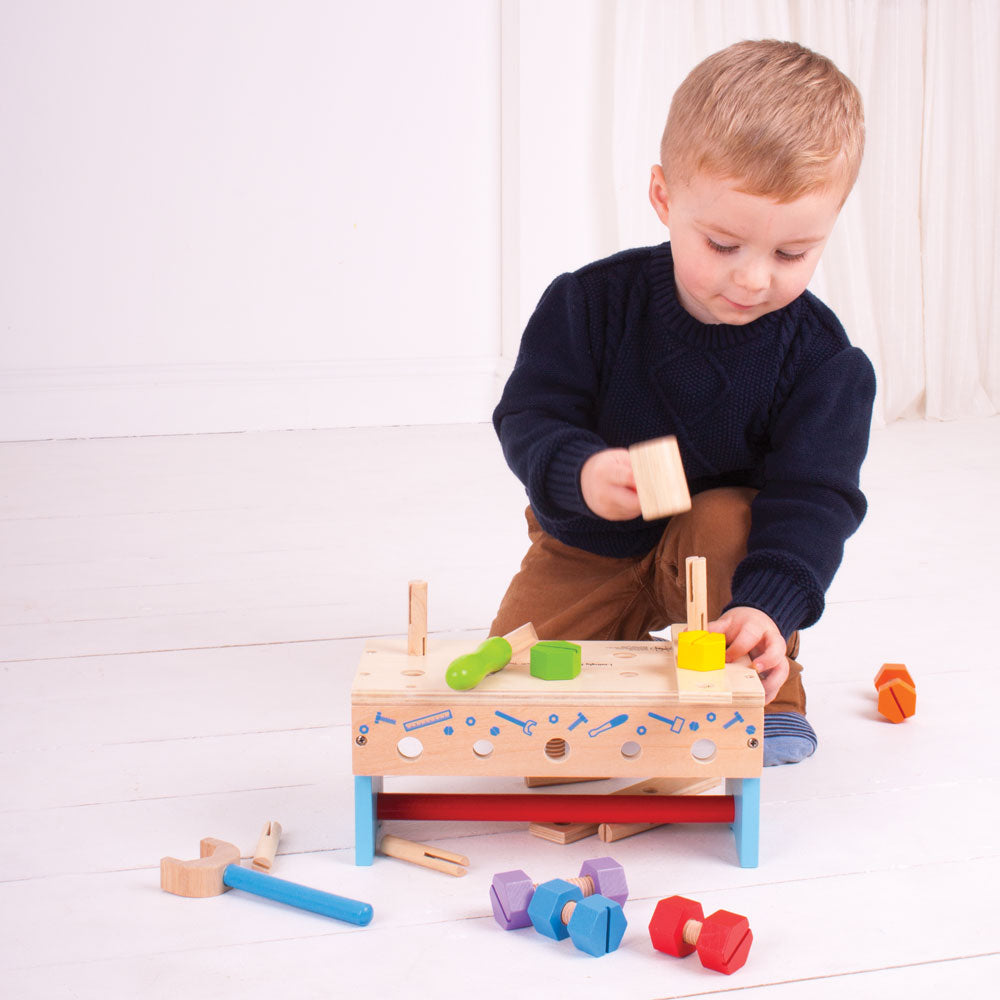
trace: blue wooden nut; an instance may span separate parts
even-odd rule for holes
[[[539,933],[555,940],[563,940],[569,936],[569,931],[562,917],[562,912],[567,903],[583,900],[583,894],[580,888],[562,879],[554,879],[538,885],[529,903],[527,912],[531,923]]]
[[[620,904],[599,894],[585,897],[580,889],[566,881],[556,879],[538,886],[527,910],[533,926],[542,934],[557,940],[564,940],[568,935],[579,950],[598,957],[616,950],[621,943],[627,923]]]
[[[574,944],[578,949],[596,957],[615,951],[621,943],[627,924],[622,908],[618,903],[600,895],[595,895],[585,898],[575,906],[569,922],[569,932]]]

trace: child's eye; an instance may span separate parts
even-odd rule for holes
[[[802,260],[806,255],[807,251],[803,251],[795,254],[780,250],[776,250],[776,255],[780,259],[787,262],[793,262]]]
[[[730,254],[739,249],[737,245],[724,245],[718,243],[709,237],[706,237],[707,242],[711,249],[716,252],[722,254]]]

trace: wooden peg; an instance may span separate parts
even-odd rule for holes
[[[664,824],[650,823],[601,823],[598,829],[598,837],[602,842],[609,843],[657,828]]]
[[[676,437],[669,436],[632,445],[628,450],[636,483],[641,512],[644,520],[654,520],[690,510],[691,500]]]
[[[723,637],[721,649],[715,647],[719,637],[707,631],[707,561],[703,556],[689,556],[685,564],[686,577],[687,619],[686,625],[674,625],[671,629],[678,690],[681,701],[700,700],[731,702],[732,694],[725,673],[725,646]],[[698,670],[684,669],[693,665],[695,660],[681,656],[681,648],[685,644],[681,637],[683,632],[685,639],[703,638],[707,640],[707,647],[713,656],[712,665],[720,669],[709,669],[705,666]]]
[[[251,864],[252,869],[266,873],[270,872],[275,858],[282,830],[280,823],[272,820],[264,824]]]
[[[408,655],[426,656],[428,588],[427,581],[410,581],[409,586],[408,629]]]
[[[707,562],[704,556],[691,556],[686,559],[687,603],[687,628],[692,631],[705,631],[707,627]]]
[[[409,841],[398,837],[388,835],[381,838],[380,849],[383,854],[426,868],[457,877],[466,875],[469,861],[467,857],[442,850],[432,846]]]

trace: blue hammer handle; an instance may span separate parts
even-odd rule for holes
[[[367,925],[372,919],[373,909],[370,904],[304,886],[231,863],[223,870],[223,881],[225,885],[295,907],[361,926]]]

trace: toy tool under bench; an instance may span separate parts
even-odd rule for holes
[[[710,674],[676,669],[672,642],[582,642],[582,671],[572,680],[549,681],[530,676],[527,662],[513,662],[469,691],[453,691],[444,681],[449,662],[476,647],[473,641],[428,639],[423,655],[408,654],[405,639],[370,642],[363,654],[352,689],[353,767],[355,781],[356,865],[373,863],[378,823],[382,819],[470,820],[544,822],[729,822],[734,830],[739,863],[746,868],[758,864],[759,778],[762,768],[763,688],[746,658]],[[726,795],[694,796],[495,794],[469,795],[385,793],[382,789],[386,775],[594,777],[717,777],[726,779]]]

